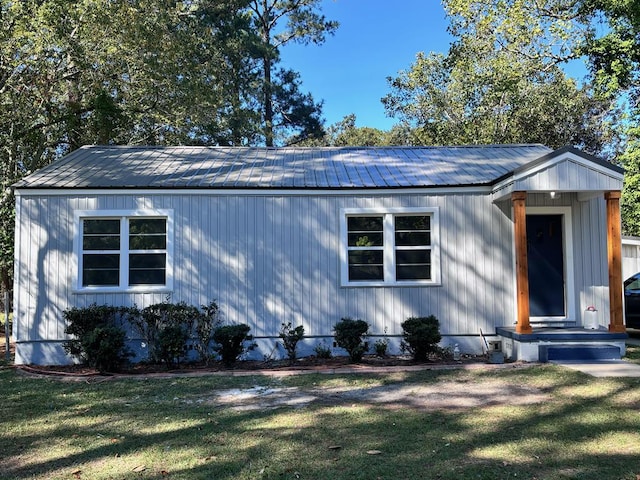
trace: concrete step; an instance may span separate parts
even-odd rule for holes
[[[549,344],[545,345],[539,345],[539,362],[558,361],[585,361],[608,360],[621,360],[620,350],[616,345],[598,344]]]

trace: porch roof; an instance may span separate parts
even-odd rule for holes
[[[534,161],[515,169],[495,182],[493,192],[494,200],[502,200],[515,191],[544,192],[577,192],[587,199],[591,194],[607,191],[618,191],[622,189],[624,169],[597,157],[582,152],[572,147],[565,147],[542,156]]]

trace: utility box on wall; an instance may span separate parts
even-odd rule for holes
[[[488,341],[488,359],[489,363],[495,364],[504,363],[504,354],[502,348],[502,341],[496,340],[498,341]]]

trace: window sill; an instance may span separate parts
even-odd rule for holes
[[[168,286],[137,286],[133,287],[90,287],[74,288],[71,293],[81,295],[85,294],[106,293],[112,293],[116,294],[127,293],[172,293],[173,291],[172,287]]]
[[[404,282],[356,282],[342,283],[341,286],[342,288],[383,287],[389,288],[414,287],[439,287],[443,284],[439,281],[406,281]]]

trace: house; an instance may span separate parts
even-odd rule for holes
[[[371,338],[388,337],[392,352],[399,349],[402,322],[408,317],[433,314],[440,320],[443,345],[458,344],[463,352],[480,352],[483,347],[480,334],[504,341],[506,353],[513,358],[537,360],[540,329],[598,334],[624,351],[625,329],[622,316],[620,212],[619,201],[624,171],[616,166],[572,148],[553,150],[539,144],[455,147],[321,148],[168,147],[86,146],[16,183],[16,250],[14,302],[17,364],[58,364],[71,362],[63,351],[65,309],[93,304],[144,307],[168,298],[197,306],[216,299],[228,323],[248,323],[257,341],[259,357],[277,352],[276,339],[282,321],[305,326],[306,337],[301,354],[309,354],[320,341],[332,346],[332,326],[345,315],[369,322]],[[130,338],[131,345],[141,348],[140,339]]]

